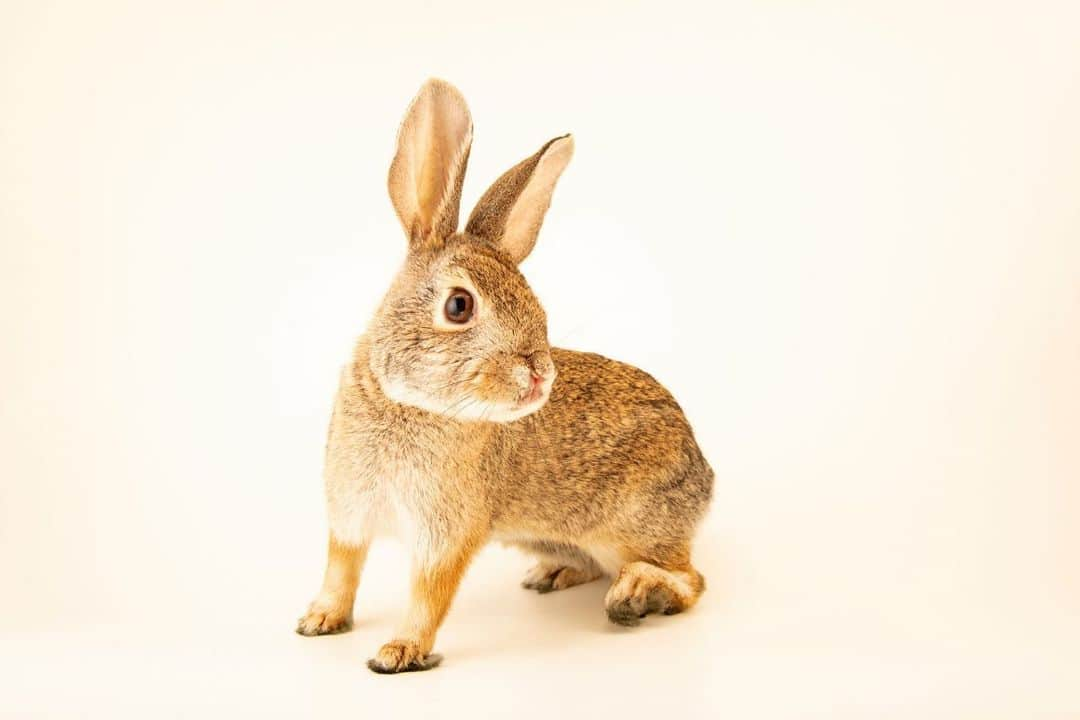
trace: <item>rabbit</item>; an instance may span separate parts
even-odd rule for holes
[[[432,653],[435,637],[471,558],[492,539],[522,549],[537,559],[522,585],[544,594],[610,576],[613,580],[603,601],[610,621],[633,626],[649,613],[675,614],[693,607],[705,588],[704,578],[690,563],[691,539],[710,502],[714,477],[677,402],[655,379],[637,368],[598,355],[549,347],[545,312],[517,267],[532,251],[556,184],[575,148],[570,135],[554,138],[494,182],[458,232],[459,201],[472,138],[472,118],[462,94],[446,81],[431,79],[422,86],[401,123],[388,180],[390,198],[408,239],[407,258],[341,374],[328,434],[324,474],[329,526],[329,550],[323,586],[296,628],[305,637],[349,630],[360,573],[373,536],[393,533],[404,539],[412,555],[411,597],[404,620],[367,666],[379,674],[423,670],[436,666],[442,657]]]

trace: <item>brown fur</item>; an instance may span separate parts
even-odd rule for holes
[[[472,555],[490,538],[517,545],[540,559],[523,584],[542,592],[570,587],[610,573],[615,579],[604,601],[611,620],[630,625],[649,612],[675,613],[692,607],[705,587],[702,576],[690,565],[690,543],[710,499],[713,476],[676,401],[652,377],[637,368],[596,355],[548,347],[545,314],[515,265],[532,249],[557,178],[573,151],[570,137],[557,138],[499,179],[483,197],[463,233],[452,232],[446,218],[454,217],[473,126],[463,99],[446,83],[430,80],[412,105],[404,123],[390,179],[391,194],[410,240],[410,254],[343,373],[329,433],[325,478],[332,537],[326,582],[298,630],[303,634],[334,632],[347,626],[360,566],[373,535],[395,530],[409,541],[414,560],[411,607],[396,636],[368,664],[379,673],[426,669],[439,661],[431,653],[436,633]],[[440,302],[449,287],[464,285],[477,297],[477,315],[467,326],[453,327],[440,322]],[[542,399],[534,404],[523,393],[529,374],[543,378]],[[433,166],[442,177],[442,186],[431,181]]]

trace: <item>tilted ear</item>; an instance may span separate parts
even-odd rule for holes
[[[461,189],[472,139],[472,119],[464,98],[456,88],[443,80],[431,79],[424,84],[406,112],[398,134],[396,154],[390,166],[388,181],[389,193],[396,212],[409,238],[411,248],[418,249],[427,246],[436,246],[457,230]]]
[[[573,139],[569,134],[548,142],[534,155],[515,166],[500,177],[484,194],[471,214],[466,227],[466,232],[492,243],[509,255],[516,263],[520,263],[531,251],[535,243],[557,181],[573,154]]]

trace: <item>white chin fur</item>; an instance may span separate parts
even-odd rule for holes
[[[435,398],[398,380],[392,380],[380,377],[378,381],[384,394],[395,402],[445,416],[447,420],[466,421],[484,421],[502,423],[512,422],[538,411],[547,401],[549,393],[545,392],[539,399],[531,403],[523,405],[479,400],[461,400],[449,402]]]

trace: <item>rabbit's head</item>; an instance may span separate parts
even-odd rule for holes
[[[399,131],[397,150],[389,172],[389,193],[409,241],[408,256],[370,326],[370,366],[384,393],[392,400],[459,420],[513,421],[540,409],[548,399],[556,374],[548,343],[545,313],[517,267],[533,248],[556,182],[572,156],[573,142],[569,135],[555,139],[502,175],[481,198],[461,233],[457,231],[460,195],[472,137],[472,120],[460,91],[442,80],[428,80],[410,106]]]

